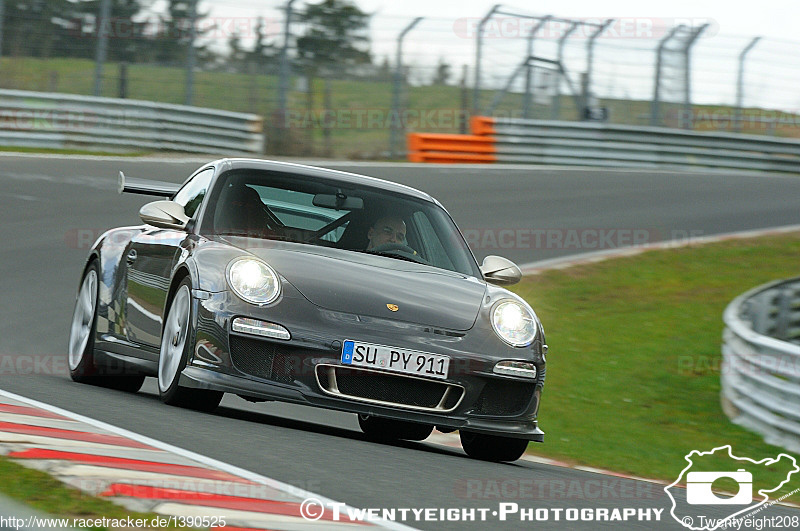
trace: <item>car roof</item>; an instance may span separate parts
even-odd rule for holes
[[[245,169],[276,171],[321,178],[332,181],[337,181],[357,186],[365,186],[410,196],[440,205],[433,197],[424,192],[408,186],[377,178],[348,172],[300,164],[280,161],[245,158],[226,158],[209,163],[224,170]]]

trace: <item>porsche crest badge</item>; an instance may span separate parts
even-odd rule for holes
[[[393,312],[397,312],[399,310],[399,306],[395,304],[387,303],[386,306],[389,310]]]

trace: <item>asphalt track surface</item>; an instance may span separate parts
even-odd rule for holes
[[[131,176],[181,182],[200,162],[82,160],[74,158],[5,156],[0,159],[0,219],[4,235],[0,251],[0,294],[3,308],[0,323],[0,388],[86,415],[362,508],[496,508],[499,502],[517,502],[523,508],[663,508],[661,522],[596,523],[537,521],[537,527],[573,529],[682,529],[669,515],[670,502],[659,486],[533,463],[491,464],[468,459],[460,450],[425,443],[377,444],[364,440],[353,415],[280,404],[250,404],[236,397],[226,397],[218,411],[207,415],[161,405],[151,380],[138,394],[132,395],[71,383],[66,372],[66,344],[80,268],[95,237],[108,228],[139,223],[137,213],[148,197],[116,195],[116,172],[121,169]],[[519,263],[600,250],[626,243],[635,230],[641,244],[690,235],[708,235],[800,223],[800,179],[767,176],[575,169],[536,169],[361,166],[352,168],[345,163],[334,166],[407,184],[428,191],[446,206],[463,231],[472,234],[476,257],[499,253]],[[487,522],[409,522],[412,527],[428,529],[497,528],[516,529],[523,526],[517,519],[499,522],[490,515]],[[544,392],[541,426],[547,433],[547,396]],[[769,515],[800,514],[794,509],[771,508]],[[548,433],[547,441],[570,435]],[[545,230],[537,243],[534,230]]]

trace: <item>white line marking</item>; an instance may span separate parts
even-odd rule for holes
[[[534,275],[544,270],[561,269],[577,265],[598,262],[620,257],[637,255],[650,250],[661,250],[674,249],[697,245],[701,245],[735,239],[745,239],[800,231],[800,225],[788,225],[761,229],[727,233],[683,239],[672,240],[639,246],[632,246],[584,253],[526,263],[519,266],[524,275]]]
[[[0,389],[0,395],[36,407],[100,428],[107,430],[113,433],[136,441],[186,458],[197,462],[204,466],[214,468],[295,496],[302,499],[313,497],[318,499],[327,505],[339,502],[326,497],[235,466],[182,448],[177,447],[143,435],[51,405]],[[398,523],[384,520],[375,523],[389,529],[406,530],[415,529]],[[350,506],[344,504],[343,509],[345,509]]]

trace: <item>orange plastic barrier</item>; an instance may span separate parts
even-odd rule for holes
[[[496,142],[494,137],[489,135],[489,131],[493,131],[493,119],[484,117],[473,117],[471,123],[473,133],[477,127],[486,133],[469,135],[451,134],[411,133],[407,135],[408,155],[408,160],[414,162],[465,163],[487,163],[495,162]]]
[[[473,116],[470,121],[470,128],[473,135],[493,135],[495,131],[494,127],[495,119],[490,117],[477,116]]]
[[[438,163],[492,163],[496,162],[496,157],[491,154],[454,153],[430,152],[431,153],[422,152],[410,152],[407,159],[411,162]]]
[[[495,139],[492,137],[468,135],[448,134],[412,133],[408,135],[408,147],[409,151],[436,151],[451,152],[474,153],[493,153],[495,149]]]

